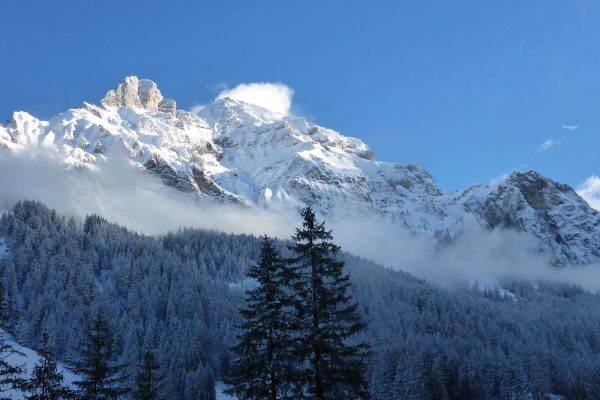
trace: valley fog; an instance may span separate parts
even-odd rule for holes
[[[191,196],[164,185],[160,179],[131,167],[125,158],[112,157],[96,171],[64,169],[59,159],[45,152],[34,151],[17,155],[0,157],[0,209],[9,210],[19,200],[27,199],[40,201],[60,213],[81,219],[89,214],[98,214],[111,221],[146,234],[155,235],[175,231],[182,226],[257,235],[265,234],[287,240],[301,224],[298,213],[285,214],[234,206],[220,206],[192,201]],[[450,286],[466,281],[473,283],[477,281],[480,287],[500,285],[502,281],[510,279],[561,281],[579,285],[594,292],[600,288],[600,267],[596,265],[555,267],[545,257],[531,253],[533,238],[526,234],[499,229],[484,233],[474,221],[464,220],[464,231],[451,243],[435,246],[427,240],[399,227],[358,218],[351,221],[325,221],[327,228],[332,230],[334,240],[343,250],[375,261],[387,267],[408,272],[433,283]]]

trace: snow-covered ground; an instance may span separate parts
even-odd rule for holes
[[[7,358],[7,362],[12,365],[24,365],[25,369],[25,373],[24,377],[28,377],[33,369],[36,363],[39,363],[40,358],[34,350],[22,346],[12,339],[6,339],[6,343],[22,354],[23,355],[15,354],[11,355]],[[68,371],[63,364],[58,363],[58,370],[64,374],[64,383],[70,387],[74,387],[72,382],[78,378],[73,374]],[[16,399],[22,397],[22,392],[15,390],[9,390],[1,394],[4,396],[11,397]],[[5,333],[0,330],[0,335],[5,335],[6,338],[10,337]]]
[[[23,355],[15,354],[11,355],[7,358],[7,362],[12,365],[24,365],[25,369],[24,377],[28,378],[36,363],[39,363],[40,358],[36,352],[30,348],[24,347],[12,339],[5,339],[7,344],[11,346]],[[66,369],[65,365],[58,363],[58,370],[64,374],[64,383],[73,389],[77,388],[72,384],[78,377]],[[231,397],[224,394],[223,391],[227,386],[222,382],[216,382],[216,400],[237,400],[237,397]],[[12,389],[1,393],[2,396],[18,399],[22,396],[22,392],[20,391]],[[5,338],[9,337],[5,333],[0,331],[0,335],[6,335]]]
[[[237,397],[233,396],[229,396],[223,393],[223,390],[225,390],[227,386],[222,381],[221,383],[220,381],[216,383],[216,399],[219,400],[237,400]]]

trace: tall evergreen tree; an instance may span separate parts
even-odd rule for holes
[[[122,387],[123,382],[128,378],[124,375],[119,375],[125,364],[114,364],[112,361],[115,351],[113,347],[113,340],[107,323],[99,311],[87,330],[87,340],[82,345],[79,351],[80,358],[69,371],[81,377],[81,380],[72,382],[78,387],[77,398],[83,400],[116,399],[130,392],[130,388]]]
[[[136,387],[133,393],[133,398],[139,400],[153,400],[164,399],[161,395],[161,391],[164,377],[158,372],[160,367],[153,352],[149,351],[144,353],[141,365],[140,364],[136,378]]]
[[[348,341],[365,327],[357,313],[357,305],[348,292],[350,287],[349,276],[343,272],[344,263],[335,257],[341,247],[332,243],[331,231],[325,230],[324,222],[318,224],[313,208],[307,207],[300,212],[303,219],[302,229],[296,229],[290,248],[296,256],[289,260],[293,273],[292,284],[296,314],[291,327],[297,333],[295,354],[302,361],[301,368],[295,379],[296,398],[331,399],[363,399],[369,397],[365,374],[367,358],[370,346],[364,343],[353,344]]]
[[[240,310],[243,320],[239,327],[241,331],[238,345],[233,349],[238,356],[234,363],[234,372],[236,376],[231,382],[234,386],[227,393],[236,395],[241,399],[281,399],[290,397],[290,364],[291,334],[289,324],[291,316],[290,297],[286,290],[287,269],[273,245],[272,239],[265,235],[262,239],[260,262],[251,267],[248,276],[256,280],[258,286],[247,292],[246,307]]]
[[[23,385],[22,389],[30,394],[25,396],[26,399],[37,400],[49,400],[68,399],[73,397],[73,393],[68,387],[63,384],[64,378],[63,373],[58,371],[57,364],[54,359],[54,350],[49,347],[48,342],[48,335],[44,333],[42,339],[42,346],[38,351],[38,355],[41,357],[39,363],[34,366],[32,372],[30,379]]]
[[[13,308],[3,282],[0,282],[0,400],[8,399],[11,397],[4,397],[3,393],[11,389],[19,388],[25,381],[21,376],[25,371],[24,365],[15,365],[10,361],[10,357],[14,355],[24,356],[24,354],[17,350],[7,342],[8,336],[12,333],[11,318]]]
[[[216,395],[215,382],[214,377],[209,367],[205,371],[204,375],[201,380],[199,387],[199,392],[196,400],[216,400]]]

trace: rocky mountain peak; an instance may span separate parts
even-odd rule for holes
[[[427,171],[417,166],[375,161],[371,149],[360,140],[314,124],[300,117],[284,115],[256,105],[229,98],[216,100],[195,114],[176,109],[175,101],[164,98],[154,82],[130,76],[108,93],[98,106],[84,103],[80,109],[69,110],[45,122],[23,112],[15,113],[12,120],[0,125],[0,151],[19,152],[34,147],[59,154],[67,167],[94,171],[101,170],[105,159],[126,153],[131,165],[160,177],[165,185],[193,195],[197,200],[232,203],[286,213],[309,204],[330,221],[362,218],[408,230],[435,243],[446,243],[459,236],[465,225],[475,220],[483,230],[507,229],[525,233],[535,239],[534,252],[546,255],[558,265],[600,263],[600,214],[588,206],[571,187],[553,181],[534,171],[513,172],[503,183],[490,185],[472,185],[463,190],[447,193],[441,190]]]
[[[544,177],[536,171],[531,170],[523,172],[513,172],[507,179],[505,183],[517,187],[527,202],[534,210],[543,211],[564,203],[564,195],[572,195],[570,197],[579,199],[579,197],[571,187],[564,184],[556,183],[552,180]]]
[[[152,111],[171,113],[174,118],[176,114],[176,104],[174,100],[164,98],[154,82],[150,80],[144,79],[139,80],[136,76],[129,76],[124,79],[122,83],[118,85],[116,89],[108,92],[104,99],[100,100],[100,104],[105,107],[112,107],[116,106],[127,107],[137,107],[146,109]]]

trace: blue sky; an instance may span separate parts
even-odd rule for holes
[[[600,2],[596,1],[361,1],[254,1],[138,1],[116,2],[47,1],[5,2],[0,27],[0,119],[10,118],[13,111],[24,110],[43,120],[85,101],[97,102],[129,74],[156,81],[164,96],[175,99],[179,108],[188,109],[212,100],[224,89],[251,82],[281,82],[294,90],[292,111],[321,125],[363,140],[374,150],[377,160],[417,164],[430,172],[443,190],[456,190],[470,183],[483,183],[514,170],[534,169],[553,179],[575,187],[600,171]]]

